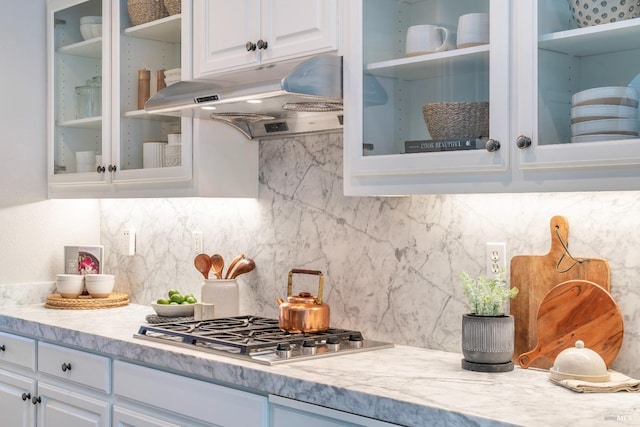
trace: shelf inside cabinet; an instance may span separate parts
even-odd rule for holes
[[[69,45],[61,47],[56,51],[59,53],[69,55],[100,59],[102,56],[102,37],[97,37],[91,39]]]
[[[58,122],[57,121],[56,125],[62,127],[76,128],[99,129],[102,124],[102,116],[97,117],[93,117],[80,119],[69,120]]]
[[[568,54],[576,56],[587,56],[626,50],[640,48],[640,19],[639,18],[582,28],[568,30],[544,34],[539,37],[539,48]]]
[[[473,70],[477,70],[479,66],[488,69],[490,45],[483,45],[466,48],[458,49],[444,52],[435,53],[371,63],[365,66],[365,72],[372,75],[384,77],[397,78],[407,80],[418,80],[427,78],[440,77],[450,74],[453,68],[457,71]]]
[[[180,43],[181,39],[181,14],[171,15],[171,16],[150,22],[125,29],[124,34],[131,37],[153,40],[171,43]]]
[[[160,114],[154,113],[150,113],[145,110],[136,110],[132,111],[128,111],[124,113],[124,117],[129,118],[141,119],[152,120],[165,120],[178,119],[182,116],[179,112],[169,112]]]

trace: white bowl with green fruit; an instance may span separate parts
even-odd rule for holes
[[[149,303],[159,316],[170,317],[182,317],[193,316],[194,312],[194,304],[198,302],[196,298],[193,294],[189,294],[183,295],[179,290],[173,289],[169,291],[166,298],[160,298],[154,302]]]

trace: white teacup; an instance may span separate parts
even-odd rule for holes
[[[457,47],[460,48],[475,46],[489,43],[489,13],[471,13],[460,16],[458,21],[457,36]]]
[[[406,47],[406,56],[413,56],[430,53],[445,51],[453,48],[452,41],[452,36],[447,28],[434,25],[424,24],[426,25],[417,25],[409,27],[407,32]]]

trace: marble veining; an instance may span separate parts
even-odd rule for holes
[[[607,417],[623,415],[632,417],[625,425],[640,425],[640,401],[635,393],[579,394],[548,382],[546,372],[519,368],[509,373],[492,374],[463,371],[460,366],[461,354],[403,346],[387,349],[273,366],[266,366],[218,355],[133,338],[133,334],[150,310],[148,306],[134,305],[112,309],[86,311],[45,309],[39,304],[20,307],[5,307],[0,315],[0,330],[16,333],[108,355],[221,383],[278,395],[407,426],[504,426],[508,425],[545,426],[551,425],[584,426],[602,425]]]
[[[624,315],[625,329],[623,347],[612,367],[631,376],[640,378],[640,366],[635,361],[640,342],[640,247],[639,192],[428,195],[407,197],[347,197],[343,196],[342,137],[337,132],[260,142],[260,184],[258,200],[206,199],[101,200],[101,239],[105,248],[107,269],[117,277],[117,290],[130,293],[134,302],[146,304],[174,286],[198,294],[202,278],[193,266],[191,231],[203,231],[205,253],[221,253],[228,262],[241,251],[256,260],[257,270],[240,278],[242,313],[273,317],[277,316],[276,298],[285,295],[288,270],[295,268],[317,269],[325,272],[325,301],[331,306],[331,322],[339,327],[362,330],[368,338],[400,344],[453,352],[460,351],[461,315],[468,311],[457,276],[462,269],[474,275],[485,273],[486,242],[502,241],[507,243],[507,255],[545,255],[550,249],[549,221],[555,214],[568,217],[570,249],[575,256],[605,258],[611,265],[612,293]],[[137,255],[126,257],[120,249],[120,232],[126,225],[137,229]],[[313,292],[315,283],[300,281],[300,286]]]

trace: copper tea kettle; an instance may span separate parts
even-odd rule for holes
[[[279,327],[285,331],[295,333],[302,333],[323,332],[329,329],[330,321],[330,312],[329,305],[322,302],[323,287],[324,277],[322,272],[314,270],[292,269],[288,275],[288,281],[287,300],[286,302],[279,298],[277,300],[279,307]],[[293,279],[293,274],[307,274],[319,276],[319,284],[318,295],[314,296],[307,292],[302,292],[297,296],[292,295]]]

